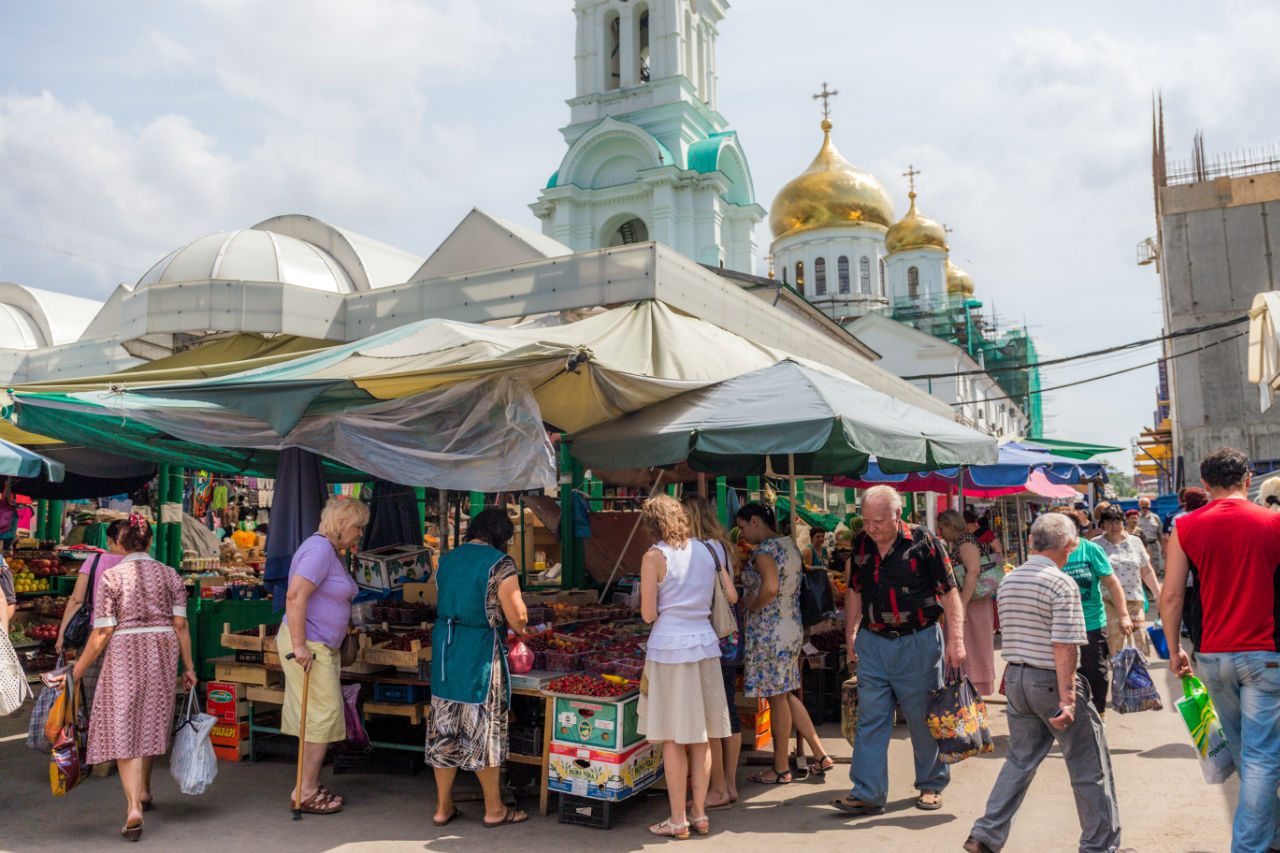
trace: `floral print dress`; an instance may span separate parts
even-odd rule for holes
[[[745,595],[750,598],[758,594],[762,584],[762,578],[756,566],[757,556],[766,555],[773,559],[779,570],[779,591],[777,596],[760,610],[745,613],[746,645],[744,659],[744,694],[750,697],[769,697],[789,692],[800,687],[799,660],[803,638],[798,595],[801,575],[802,558],[790,536],[765,540],[756,547],[742,573]]]

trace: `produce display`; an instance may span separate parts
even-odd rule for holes
[[[405,625],[436,621],[437,611],[434,606],[419,602],[389,602],[372,606],[372,616],[374,621]]]
[[[273,637],[277,635],[280,629],[280,624],[274,624],[265,626],[264,637]],[[240,636],[257,637],[259,628],[249,628],[232,632],[236,635]]]
[[[388,650],[395,651],[411,651],[413,641],[417,640],[420,646],[426,646],[431,644],[431,629],[416,629],[401,635],[398,635],[383,647]]]
[[[58,634],[58,627],[53,625],[28,625],[15,626],[9,633],[10,642],[15,646],[26,645],[35,642],[41,643],[56,641]]]
[[[14,588],[15,592],[20,593],[45,592],[51,590],[51,581],[47,575],[35,575],[32,570],[24,569],[14,569],[13,574]]]
[[[34,600],[33,605],[33,609],[38,615],[55,618],[60,618],[63,614],[69,599],[65,596],[43,596]]]
[[[599,698],[616,698],[632,692],[635,688],[629,683],[616,683],[596,676],[572,674],[559,677],[549,682],[545,689],[549,692],[568,695],[574,695]]]

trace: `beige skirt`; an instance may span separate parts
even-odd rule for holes
[[[708,658],[696,662],[672,663],[646,661],[638,706],[638,731],[651,742],[672,741],[679,744],[705,743],[711,738],[725,738],[730,736],[729,709],[726,703],[724,683],[718,658]]]
[[[346,740],[346,724],[340,684],[340,650],[309,640],[306,645],[314,657],[310,672],[305,739],[307,743],[331,743]],[[283,705],[281,730],[285,734],[297,737],[301,718],[302,688],[305,674],[301,666],[292,659],[286,659],[286,655],[292,652],[292,644],[287,623],[282,623],[276,641],[285,678],[285,700]]]

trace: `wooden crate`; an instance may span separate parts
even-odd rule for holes
[[[250,636],[240,635],[233,632],[229,623],[224,623],[224,629],[220,639],[221,645],[228,649],[248,651],[261,652],[265,650],[265,626],[259,624],[256,636]]]
[[[421,641],[416,639],[412,641],[410,650],[402,651],[369,644],[366,637],[362,635],[361,640],[361,647],[358,660],[370,665],[416,669],[420,661],[430,661],[432,652],[430,644],[423,646]]]
[[[263,655],[263,663],[265,666],[278,668],[282,665],[280,656],[277,652],[264,650]]]
[[[246,691],[246,699],[251,702],[260,702],[268,704],[283,705],[285,694],[285,689],[276,687],[249,686]]]
[[[282,683],[283,678],[281,673],[266,669],[264,665],[236,663],[233,658],[219,658],[214,660],[216,680],[256,686],[272,686]]]
[[[386,715],[407,717],[413,725],[424,722],[429,703],[423,702],[406,704],[366,701],[363,706],[364,713],[370,715]]]

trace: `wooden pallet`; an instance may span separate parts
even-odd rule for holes
[[[398,703],[366,701],[363,706],[364,713],[368,715],[386,715],[407,717],[413,725],[424,722],[429,703],[425,702],[411,703]]]

